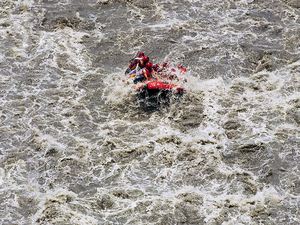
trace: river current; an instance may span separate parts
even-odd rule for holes
[[[0,224],[123,225],[230,225],[277,224],[300,225],[300,1],[293,0],[72,0],[0,0]],[[130,59],[141,49],[155,62],[165,61],[182,64],[188,67],[188,73],[184,75],[186,92],[180,99],[172,99],[170,104],[157,110],[147,110],[138,104],[134,91],[125,81],[124,72]]]

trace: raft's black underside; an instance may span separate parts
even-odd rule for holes
[[[156,89],[156,90],[143,89],[137,93],[137,97],[140,105],[143,107],[150,109],[153,108],[153,109],[157,109],[163,106],[167,106],[170,104],[171,100],[172,99],[176,99],[181,96],[182,96],[182,93],[178,94],[179,93],[174,94],[172,90],[160,90]]]

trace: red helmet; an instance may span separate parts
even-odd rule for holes
[[[136,56],[139,58],[141,58],[145,56],[144,52],[139,51]]]
[[[143,56],[142,59],[144,62],[145,63],[149,62],[149,57],[147,56]]]
[[[148,62],[146,65],[147,70],[148,69],[152,69],[153,65],[151,62]]]

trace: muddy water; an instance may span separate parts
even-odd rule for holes
[[[300,224],[300,188],[299,148],[300,98],[300,6],[298,0],[275,0],[271,1],[251,0],[177,1],[109,0],[87,1],[29,0],[23,1],[1,0],[0,5],[0,120],[0,224],[151,224],[155,225],[192,224],[228,225],[245,224]],[[124,73],[128,60],[139,50],[143,50],[155,61],[166,61],[185,64],[189,69],[185,86],[188,92],[179,101],[174,98],[169,106],[151,112],[140,107],[130,85],[123,82]]]

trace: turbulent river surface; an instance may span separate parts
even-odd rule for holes
[[[280,224],[296,225],[300,224],[300,38],[300,0],[68,0],[67,0],[0,0],[0,225],[25,224],[165,225],[197,225]],[[148,110],[140,106],[131,87],[123,82],[125,70],[129,61],[139,49],[146,52],[154,62],[165,61],[180,63],[188,67],[185,86],[187,92],[182,98],[156,110]]]

